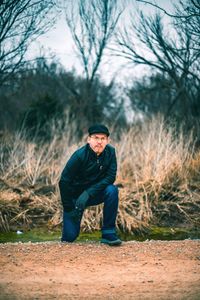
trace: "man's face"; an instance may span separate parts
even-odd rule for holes
[[[107,135],[99,133],[95,134],[90,135],[92,136],[88,136],[88,140],[87,141],[89,144],[92,150],[98,155],[99,155],[103,152],[105,148],[108,143],[108,139]]]

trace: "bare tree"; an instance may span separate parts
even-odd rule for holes
[[[77,111],[73,118],[81,121],[81,128],[87,128],[88,123],[102,121],[104,107],[108,107],[107,97],[102,97],[101,90],[101,84],[97,75],[105,53],[105,51],[110,41],[114,34],[121,12],[118,6],[118,0],[78,0],[77,2],[71,1],[71,6],[68,4],[66,12],[66,21],[74,42],[76,52],[83,69],[84,81],[81,89],[70,89],[74,98],[73,112]],[[113,82],[106,88],[111,90],[113,86]]]
[[[78,0],[78,7],[74,5],[74,1],[70,10],[68,6],[68,10],[66,16],[67,24],[70,30],[76,49],[79,59],[82,65],[84,70],[84,74],[88,82],[92,83],[98,70],[100,65],[106,48],[114,32],[121,13],[118,11],[117,0]]]
[[[187,23],[188,29],[193,36],[198,38],[199,40],[200,36],[200,4],[199,0],[190,0],[189,2],[186,0],[179,0],[179,2],[175,4],[174,3],[175,13],[170,13],[165,9],[160,6],[153,1],[139,0],[135,0],[138,2],[152,6],[157,9],[158,9],[166,15],[174,19],[174,24],[176,24]],[[200,44],[198,39],[197,42],[198,47],[200,47]]]
[[[178,105],[183,114],[191,114],[195,113],[196,102],[198,101],[200,79],[199,74],[199,62],[200,52],[197,51],[196,42],[192,33],[188,27],[190,24],[186,22],[179,23],[171,29],[173,33],[172,34],[165,32],[161,15],[157,13],[152,17],[148,17],[141,13],[140,16],[138,23],[132,21],[130,28],[126,28],[118,34],[117,40],[119,49],[118,47],[117,55],[122,56],[134,64],[140,64],[148,66],[166,75],[172,80],[174,88],[174,94],[169,104],[168,115],[173,111],[175,104]]]
[[[51,27],[55,20],[52,14],[50,19],[48,15],[52,10],[55,4],[53,0],[1,0],[0,5],[0,84],[3,84],[8,78],[12,76],[21,69],[25,62],[25,55],[29,46],[32,41],[45,32]]]
[[[187,27],[194,40],[196,41],[196,46],[195,46],[198,51],[200,51],[200,4],[199,0],[190,0],[190,2],[189,2],[185,0],[184,1],[180,1],[180,4],[176,6],[176,10],[175,21],[174,23],[180,26],[187,23]]]

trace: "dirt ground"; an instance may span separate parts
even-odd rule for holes
[[[193,299],[200,299],[200,241],[184,240],[186,241],[166,241],[124,242],[122,246],[112,247],[98,243],[83,243],[63,244],[58,242],[38,243],[32,243],[0,244],[0,264],[1,268],[0,277],[0,299],[95,299],[160,299]]]

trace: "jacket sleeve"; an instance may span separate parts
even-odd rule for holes
[[[61,177],[59,183],[61,198],[62,203],[64,207],[66,207],[72,199],[73,192],[72,188],[72,184],[71,184],[77,174],[80,167],[80,163],[81,163],[80,159],[76,153],[76,151],[70,158],[67,163],[62,172]]]
[[[86,190],[90,197],[94,197],[100,192],[108,186],[108,185],[113,184],[116,178],[117,167],[117,163],[115,151],[114,149],[110,164],[105,177],[101,180],[95,184],[91,186]]]

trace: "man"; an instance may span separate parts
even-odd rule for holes
[[[114,183],[116,176],[117,166],[115,150],[112,146],[108,144],[109,140],[109,131],[107,127],[100,124],[91,126],[88,130],[87,144],[73,153],[62,172],[59,184],[60,191],[63,208],[63,219],[62,242],[72,242],[79,236],[81,219],[85,208],[89,206],[97,205],[104,202],[103,214],[102,235],[101,242],[112,246],[121,244],[121,240],[117,237],[115,225],[118,207],[118,190]]]

